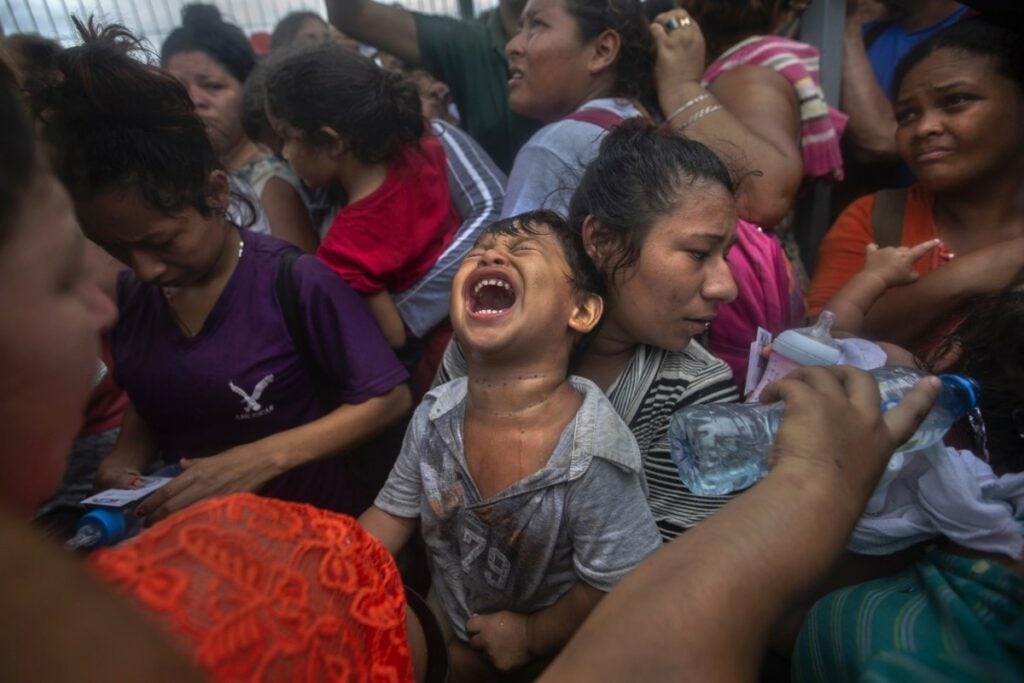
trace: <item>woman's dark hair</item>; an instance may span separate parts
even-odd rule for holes
[[[318,14],[312,11],[304,10],[289,13],[278,22],[271,35],[271,51],[275,51],[281,48],[289,46],[295,39],[299,31],[306,22],[314,20],[326,25],[324,19]]]
[[[640,0],[566,0],[566,10],[576,20],[581,40],[585,42],[592,40],[608,29],[619,33],[621,45],[616,66],[616,79],[612,95],[633,98],[644,104],[654,102],[653,70],[655,61],[655,49],[650,36],[649,25],[643,13]]]
[[[980,408],[987,432],[987,446],[992,467],[997,474],[1024,471],[1024,290],[1004,292],[972,303],[968,314],[951,334],[946,337],[929,355],[924,364],[931,369],[945,358],[954,357],[959,358],[947,371],[962,374],[975,380],[981,387]]]
[[[300,130],[311,144],[327,141],[321,129],[328,126],[347,142],[356,158],[365,163],[376,163],[389,160],[402,146],[414,142],[424,134],[426,125],[417,88],[400,74],[381,69],[372,61],[341,46],[330,44],[303,49],[272,60],[268,67],[265,80],[265,94],[268,112]]]
[[[956,23],[919,44],[906,54],[898,64],[893,77],[893,93],[897,93],[910,70],[927,57],[941,49],[961,50],[974,55],[990,57],[995,62],[996,72],[1016,82],[1019,91],[1024,92],[1024,46],[1019,35],[1003,26],[997,25],[982,17],[974,17]]]
[[[718,185],[731,195],[735,192],[734,182],[726,166],[716,154],[703,144],[665,131],[638,117],[627,121],[608,134],[602,142],[598,156],[588,165],[569,204],[569,225],[576,238],[582,242],[583,224],[589,215],[596,220],[595,242],[603,247],[605,262],[597,264],[603,279],[603,288],[597,292],[606,296],[609,284],[617,273],[632,266],[636,262],[652,224],[685,202],[685,186]]]
[[[7,241],[13,223],[22,207],[25,193],[36,173],[35,134],[13,83],[5,82],[0,84],[0,135],[0,248]]]
[[[205,4],[188,4],[182,10],[182,26],[173,30],[163,43],[160,55],[161,64],[166,65],[169,59],[176,54],[187,52],[203,52],[221,64],[239,82],[244,83],[256,62],[255,56],[250,43],[240,28],[232,24],[224,22],[216,6]]]
[[[733,45],[751,36],[769,34],[776,28],[775,24],[782,12],[789,8],[790,0],[646,0],[644,7],[646,16],[652,21],[657,15],[680,7],[687,10],[700,27],[710,54],[716,56]]]
[[[83,44],[63,51],[55,62],[61,78],[41,91],[31,94],[34,108],[43,121],[43,136],[52,149],[55,169],[76,202],[91,199],[109,188],[120,188],[138,193],[152,207],[169,215],[188,206],[207,216],[211,213],[209,175],[221,167],[207,137],[203,123],[195,113],[192,102],[182,85],[164,70],[140,60],[147,57],[138,40],[121,26],[99,27],[91,21],[86,25],[74,20]]]

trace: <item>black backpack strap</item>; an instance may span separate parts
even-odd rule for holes
[[[322,407],[325,413],[337,407],[338,403],[330,384],[325,381],[325,376],[312,353],[298,300],[298,294],[295,284],[293,272],[296,260],[302,255],[298,249],[292,249],[285,253],[278,265],[275,287],[276,294],[286,327],[303,364],[313,383]]]
[[[876,193],[874,207],[872,213],[872,229],[875,243],[880,247],[899,247],[902,242],[902,234],[908,196],[908,188],[897,188],[895,189],[882,190]]]
[[[294,264],[300,254],[297,250],[288,250],[279,262],[277,271],[275,288],[278,301],[287,328],[290,336],[297,347],[302,356],[306,350],[305,337],[305,330],[300,321],[298,308],[297,293],[294,282],[293,273]]]

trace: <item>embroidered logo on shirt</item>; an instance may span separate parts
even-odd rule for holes
[[[258,382],[250,394],[229,380],[229,388],[242,399],[244,413],[236,415],[236,419],[249,419],[262,416],[268,414],[273,411],[274,406],[270,405],[265,407],[258,401],[267,387],[274,379],[274,374],[269,374]]]

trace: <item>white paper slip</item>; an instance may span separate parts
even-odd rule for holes
[[[762,357],[762,352],[772,341],[772,333],[758,326],[755,341],[751,343],[744,392],[744,396],[750,394],[758,384],[766,366],[767,361]]]
[[[112,507],[122,507],[146,497],[162,487],[172,480],[172,477],[141,477],[144,486],[130,489],[120,489],[114,488],[103,491],[81,501],[85,505]]]

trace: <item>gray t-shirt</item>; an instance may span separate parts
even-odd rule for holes
[[[587,379],[570,377],[571,385],[585,398],[577,414],[565,428],[546,466],[490,498],[482,500],[469,472],[464,453],[463,432],[467,379],[458,379],[430,391],[418,407],[408,429],[402,451],[375,505],[384,511],[403,518],[419,518],[435,586],[458,638],[468,640],[464,625],[471,615],[506,610],[530,614],[553,604],[580,581],[606,592],[662,543],[647,503],[642,482],[640,453],[633,436],[599,388]]]
[[[567,218],[571,196],[579,183],[586,166],[597,156],[600,144],[607,132],[604,128],[594,123],[566,118],[549,124],[533,135],[517,154],[506,188],[502,219],[539,208],[548,208]],[[587,102],[576,111],[604,110],[625,119],[641,115],[640,111],[627,99],[599,98]]]

